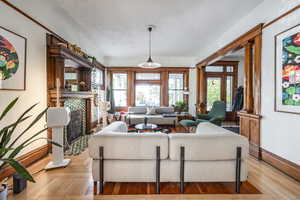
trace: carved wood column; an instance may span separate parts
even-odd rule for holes
[[[242,109],[248,113],[253,113],[254,102],[253,93],[253,52],[252,54],[253,47],[252,49],[253,45],[251,42],[248,42],[245,46],[245,51],[244,78],[244,109]]]
[[[168,87],[168,71],[162,71],[161,74],[161,88],[162,86],[161,91],[161,105],[164,106],[169,106],[169,102]]]
[[[197,109],[197,113],[204,114],[206,111],[206,92],[205,94],[206,86],[205,70],[205,66],[197,66],[198,84],[198,96]]]
[[[128,80],[127,85],[128,89],[127,90],[128,94],[126,95],[128,95],[127,104],[129,106],[134,106],[135,102],[135,76],[133,71],[128,71]]]
[[[254,114],[259,115],[261,114],[261,64],[262,38],[262,34],[259,34],[259,35],[255,37],[254,44],[255,44],[254,55]]]

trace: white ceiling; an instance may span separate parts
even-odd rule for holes
[[[189,58],[186,60],[190,63],[191,57],[197,57],[202,48],[208,45],[212,41],[223,33],[231,25],[232,25],[264,0],[50,0],[11,0],[11,2],[44,24],[49,26],[66,38],[78,43],[90,53],[100,58],[106,57],[112,60],[116,57],[120,62],[120,58],[124,58],[132,60],[136,57],[140,59],[147,56],[148,42],[148,35],[146,29],[147,24],[153,24],[157,26],[156,30],[153,33],[153,52],[154,58],[167,57],[174,57]]]

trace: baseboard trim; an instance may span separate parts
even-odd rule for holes
[[[251,155],[257,159],[260,160],[261,158],[261,151],[260,147],[255,144],[251,143],[249,145],[249,151],[250,155]]]
[[[17,159],[22,165],[27,167],[35,162],[48,155],[48,145],[44,145],[31,151],[21,156]],[[2,180],[6,177],[13,175],[15,172],[15,170],[11,167],[7,165],[1,171],[0,180]]]
[[[297,164],[287,160],[266,150],[261,148],[261,156],[262,160],[269,164],[278,169],[289,176],[298,181],[300,181],[300,165],[297,165]]]

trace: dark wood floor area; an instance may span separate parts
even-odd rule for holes
[[[155,194],[155,183],[113,183],[109,182],[105,184],[104,191],[104,195],[122,195],[151,194]],[[235,188],[234,183],[185,183],[185,194],[235,194]],[[179,188],[179,183],[174,183],[166,182],[161,184],[160,190],[161,194],[181,194]],[[261,194],[261,192],[248,182],[244,182],[241,186],[241,194]]]

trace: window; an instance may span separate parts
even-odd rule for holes
[[[223,72],[223,66],[206,66],[205,71],[208,72]]]
[[[135,105],[138,106],[160,106],[160,95],[161,91],[160,82],[160,73],[136,73],[135,80],[136,78],[135,93]]]
[[[160,73],[136,73],[136,80],[160,80]]]
[[[217,101],[221,100],[221,78],[219,77],[208,77],[207,80],[207,110],[210,111],[212,107],[214,102]]]
[[[176,102],[180,101],[184,101],[184,93],[183,95],[184,89],[184,74],[176,73],[170,73],[169,76],[169,80],[168,84],[169,90],[169,104],[170,106],[175,104]]]
[[[233,76],[227,76],[226,79],[226,111],[228,112],[232,111],[233,97]]]
[[[127,73],[113,73],[113,93],[115,104],[116,107],[126,107],[127,105]]]
[[[156,84],[140,84],[136,85],[136,95],[135,102],[136,106],[160,106],[160,85]]]

